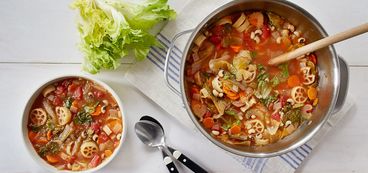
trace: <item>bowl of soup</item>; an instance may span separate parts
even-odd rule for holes
[[[273,67],[267,63],[271,58],[293,50],[327,36],[325,31],[315,18],[302,8],[287,1],[260,0],[256,1],[249,1],[239,0],[230,2],[219,8],[209,15],[194,29],[184,50],[181,65],[181,91],[184,104],[189,115],[196,126],[211,142],[228,151],[239,155],[251,157],[267,157],[279,155],[292,150],[304,144],[317,132],[328,119],[332,113],[340,108],[345,98],[347,82],[347,67],[343,60],[338,58],[333,45],[304,55],[294,60]]]
[[[50,171],[57,172],[92,172],[100,169],[109,163],[116,155],[125,139],[126,131],[125,115],[122,103],[117,94],[106,84],[98,80],[89,77],[72,75],[58,77],[48,81],[40,86],[32,95],[26,105],[22,120],[22,130],[24,142],[27,149],[36,162]]]

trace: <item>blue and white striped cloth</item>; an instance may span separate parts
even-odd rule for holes
[[[176,21],[168,23],[156,37],[163,46],[162,48],[152,47],[146,61],[140,62],[130,69],[126,76],[131,83],[165,110],[176,118],[185,125],[194,129],[194,127],[183,106],[181,98],[169,90],[165,83],[163,75],[166,51],[172,37],[181,31],[194,28],[201,20],[216,8],[229,1],[229,0],[210,1],[214,3],[209,3],[205,0],[193,0],[195,1],[174,2],[170,2],[179,14]],[[277,173],[282,172],[284,173],[293,172],[302,164],[304,159],[312,152],[312,150],[319,142],[331,127],[349,110],[353,103],[352,101],[347,101],[347,103],[341,111],[333,116],[329,121],[312,140],[298,148],[288,153],[276,157],[268,158],[254,158],[242,157],[230,154],[240,164],[256,173]],[[182,53],[186,40],[180,39],[176,43],[178,46],[173,51],[169,67],[169,80],[179,91],[180,72],[180,68]],[[179,13],[182,11],[187,13]]]

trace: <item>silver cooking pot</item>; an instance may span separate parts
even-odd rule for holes
[[[247,10],[261,10],[273,12],[285,18],[297,27],[311,43],[327,36],[326,32],[314,17],[302,8],[288,1],[276,0],[235,0],[218,8],[206,17],[195,29],[182,32],[176,35],[173,39],[169,47],[166,59],[165,68],[165,78],[168,85],[175,93],[181,95],[186,109],[190,117],[195,125],[201,132],[205,136],[212,142],[223,149],[238,155],[253,157],[269,157],[283,154],[299,147],[311,139],[321,128],[328,120],[333,113],[338,111],[342,106],[345,100],[348,86],[348,68],[344,60],[338,57],[333,46],[326,47],[317,51],[319,74],[319,103],[316,108],[311,119],[311,123],[303,125],[292,134],[275,143],[264,146],[251,146],[251,147],[231,145],[216,139],[210,135],[197,119],[191,109],[188,89],[185,82],[185,73],[186,61],[190,56],[190,51],[194,44],[194,39],[204,30],[223,17],[236,12]],[[175,46],[175,41],[179,36],[190,33],[192,33],[183,52],[181,63],[180,84],[181,92],[177,91],[174,86],[170,84],[167,70],[168,68],[172,50]]]

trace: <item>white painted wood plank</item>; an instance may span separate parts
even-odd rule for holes
[[[25,0],[6,0],[0,2],[0,62],[82,62],[82,56],[77,47],[79,39],[75,21],[76,12],[69,8],[70,1],[65,0],[61,1],[35,0],[31,1]],[[343,1],[327,0],[322,1],[316,0],[291,0],[311,13],[318,19],[330,34],[338,32],[367,21],[368,17],[368,10],[365,9],[368,5],[368,1],[360,0]],[[368,65],[368,49],[364,49],[364,45],[368,45],[368,34],[364,35],[336,45],[338,53],[347,58],[348,64],[359,65]],[[169,1],[173,4],[180,3],[179,1]]]
[[[126,140],[116,158],[104,169],[100,172],[150,172],[154,173],[167,172],[167,168],[164,166],[161,153],[157,150],[146,147],[143,143],[141,143],[134,133],[134,123],[137,122],[142,115],[151,115],[157,118],[163,124],[167,138],[167,143],[180,150],[190,156],[199,163],[210,170],[220,172],[241,172],[244,168],[238,164],[234,164],[235,160],[213,144],[207,141],[205,137],[196,132],[189,130],[130,85],[124,78],[124,72],[127,66],[123,66],[116,71],[112,72],[106,72],[93,76],[104,81],[112,87],[122,99],[126,113],[128,132]],[[0,88],[0,150],[0,168],[1,172],[46,172],[36,164],[27,153],[22,143],[20,127],[22,112],[28,98],[37,87],[43,82],[53,76],[57,76],[63,74],[83,74],[80,70],[79,65],[30,65],[24,64],[20,65],[4,64],[0,64],[0,79],[1,83]],[[182,172],[190,172],[181,166],[177,165]]]

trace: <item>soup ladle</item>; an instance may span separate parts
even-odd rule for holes
[[[165,142],[164,130],[163,129],[161,125],[158,121],[151,117],[149,118],[144,118],[135,124],[135,131],[138,138],[145,144],[151,147],[157,147],[162,153],[164,158],[164,162],[170,173],[171,172],[178,172],[178,170],[175,165],[171,158],[169,156],[170,152],[172,154],[174,158],[178,160],[191,170],[196,173],[207,173],[207,171],[205,170],[197,164],[180,152],[179,151],[167,146]]]

